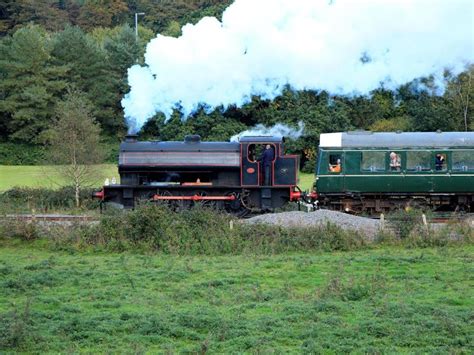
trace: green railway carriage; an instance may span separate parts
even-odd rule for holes
[[[472,211],[474,207],[474,132],[411,132],[397,133],[348,132],[321,134],[315,185],[320,207],[355,213],[364,212],[375,213],[413,206],[429,207],[438,210],[459,210]]]

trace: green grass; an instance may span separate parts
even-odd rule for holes
[[[472,245],[435,249],[406,249],[391,247],[346,253],[296,253],[288,255],[194,256],[83,253],[51,251],[41,246],[42,241],[27,243],[4,239],[0,244],[0,350],[32,352],[206,352],[217,353],[248,352],[278,353],[359,352],[472,353],[474,294],[473,271],[474,249]]]
[[[300,172],[299,175],[299,186],[303,191],[306,190],[311,191],[315,180],[315,175],[313,174],[304,173]]]
[[[65,179],[58,175],[58,174],[54,167],[48,166],[0,166],[0,191],[4,191],[16,187],[32,187],[57,188],[66,185]],[[114,176],[118,179],[117,165],[111,164],[104,164],[102,166],[105,176],[111,178]],[[100,186],[104,181],[99,181],[97,185]]]
[[[65,185],[64,179],[59,176],[54,168],[50,166],[0,166],[0,191],[4,191],[16,187],[34,187],[57,188]],[[314,175],[310,174],[300,173],[300,187],[304,190],[310,190],[314,181]],[[103,168],[105,175],[112,179],[114,175],[119,182],[119,178],[116,165],[112,164],[104,164]],[[102,182],[97,184],[100,186]]]

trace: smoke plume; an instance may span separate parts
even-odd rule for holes
[[[269,100],[278,96],[286,85],[296,90],[308,89],[325,90],[332,94],[348,95],[366,94],[383,84],[390,90],[419,77],[433,75],[441,82],[443,70],[448,69],[457,75],[469,63],[474,62],[473,27],[473,0],[237,0],[223,12],[222,22],[212,17],[206,17],[194,25],[184,25],[180,38],[175,38],[159,35],[148,44],[145,56],[146,66],[135,65],[128,70],[128,81],[131,89],[122,102],[127,120],[139,129],[148,118],[161,111],[168,119],[175,108],[186,117],[201,106],[210,111],[221,105],[225,108],[231,105],[240,106],[250,101],[253,94]]]
[[[231,137],[229,141],[235,142],[239,141],[240,138],[246,136],[269,136],[284,137],[293,139],[297,139],[303,134],[304,128],[304,124],[301,120],[298,124],[298,129],[295,129],[284,124],[279,123],[271,127],[267,127],[262,124],[258,124],[254,127],[248,130],[243,131],[238,134]]]

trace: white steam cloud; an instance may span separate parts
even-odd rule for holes
[[[304,124],[301,120],[298,124],[298,129],[293,128],[284,124],[278,123],[271,127],[267,127],[262,124],[258,124],[254,127],[248,130],[243,131],[238,134],[231,137],[230,140],[231,142],[235,142],[239,141],[241,137],[250,136],[272,136],[289,138],[293,139],[297,139],[303,134],[304,128]]]
[[[469,0],[237,0],[223,14],[222,23],[212,17],[205,17],[195,25],[188,24],[182,28],[182,34],[178,39],[159,35],[148,44],[145,56],[146,66],[135,65],[128,70],[130,91],[122,101],[126,118],[136,131],[155,113],[162,112],[169,118],[174,109],[179,109],[185,117],[200,107],[210,111],[219,106],[242,105],[250,101],[253,94],[271,100],[279,95],[286,84],[296,90],[308,89],[325,90],[333,94],[366,94],[383,83],[388,88],[393,88],[419,77],[434,74],[440,81],[445,67],[456,74],[462,71],[468,63],[474,62],[473,28],[474,1]]]

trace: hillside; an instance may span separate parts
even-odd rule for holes
[[[43,145],[45,131],[53,125],[57,103],[64,99],[70,87],[84,92],[92,107],[94,115],[101,128],[103,137],[116,142],[127,131],[121,101],[130,88],[127,82],[127,69],[135,63],[143,64],[146,44],[158,33],[176,37],[181,36],[181,26],[187,23],[196,23],[205,16],[220,16],[232,1],[171,1],[157,2],[149,0],[132,1],[118,0],[103,1],[53,0],[21,0],[2,4],[0,11],[0,71],[2,78],[0,82],[0,141]],[[240,108],[231,106],[226,109],[218,107],[210,112],[203,107],[193,112],[185,122],[179,111],[174,111],[166,125],[163,114],[158,113],[146,124],[140,133],[143,138],[158,137],[163,140],[180,140],[188,133],[200,134],[204,140],[227,140],[233,135],[259,123],[269,126],[279,122],[295,127],[300,120],[305,123],[305,138],[288,143],[289,150],[302,154],[302,163],[308,162],[307,169],[311,170],[320,133],[353,129],[434,131],[472,130],[474,102],[473,70],[472,65],[456,76],[446,71],[442,91],[436,78],[430,76],[418,78],[393,90],[381,86],[367,95],[344,96],[320,90],[295,90],[288,86],[273,100],[252,96],[251,100]],[[135,37],[134,16],[136,12],[145,13],[138,17],[138,38]]]

